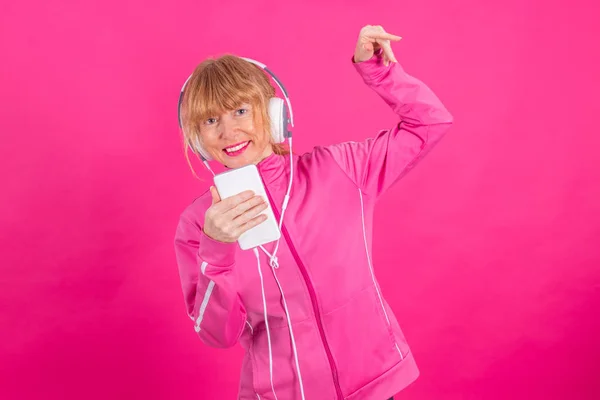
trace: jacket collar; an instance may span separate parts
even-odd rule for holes
[[[261,176],[266,184],[270,184],[274,182],[282,175],[286,168],[286,160],[285,156],[278,155],[273,153],[261,161],[256,165],[258,169]]]

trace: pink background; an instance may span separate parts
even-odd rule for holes
[[[396,121],[389,107],[364,85],[349,62],[360,26],[376,23],[405,38],[393,47],[404,68],[430,85],[455,116],[455,126],[430,156],[384,197],[376,215],[374,262],[385,294],[400,320],[421,370],[421,377],[397,399],[600,399],[600,169],[598,161],[600,100],[598,4],[592,1],[441,1],[282,1],[156,2],[113,1],[15,2],[3,4],[0,14],[0,133],[1,194],[0,199],[0,399],[233,399],[236,393],[242,349],[214,350],[199,342],[185,311],[171,243],[179,212],[206,188],[209,175],[195,163],[205,182],[194,180],[182,155],[176,120],[176,102],[182,82],[204,57],[230,52],[267,63],[289,88],[296,116],[295,149],[303,153],[315,145],[367,138]]]

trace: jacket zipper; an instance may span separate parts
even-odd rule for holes
[[[325,336],[315,292],[302,261],[301,261],[297,252],[291,241],[289,234],[283,223],[282,224],[282,233],[295,260],[299,267],[308,289],[320,334],[328,359],[332,372],[334,384],[338,398],[342,400],[344,399],[339,382],[337,369],[334,362],[333,357]],[[279,212],[274,205],[275,204],[265,183],[265,189],[277,221],[281,218]]]

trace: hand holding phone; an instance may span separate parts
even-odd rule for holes
[[[265,221],[268,216],[260,213],[265,210],[268,206],[264,198],[259,195],[255,195],[253,191],[248,190],[222,200],[221,199],[216,188],[211,185],[212,204],[206,212],[203,230],[206,235],[215,240],[227,243],[236,242],[243,233]]]
[[[225,201],[231,198],[235,198],[244,192],[250,191],[265,200],[266,207],[253,202],[244,205],[244,201],[249,201],[249,198],[242,197],[234,201],[235,206],[225,206],[235,210],[226,215],[221,227],[221,233],[226,232],[228,240],[236,236],[241,249],[246,250],[268,243],[279,240],[281,233],[272,208],[267,197],[267,192],[257,168],[253,163],[245,166],[218,174],[214,178],[214,183],[220,197]],[[258,211],[260,217],[255,216]]]

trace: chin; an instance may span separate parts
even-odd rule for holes
[[[256,164],[258,159],[259,159],[259,155],[254,153],[252,154],[246,154],[239,156],[235,157],[231,157],[225,156],[223,160],[223,164],[230,168],[240,168],[252,164]]]

